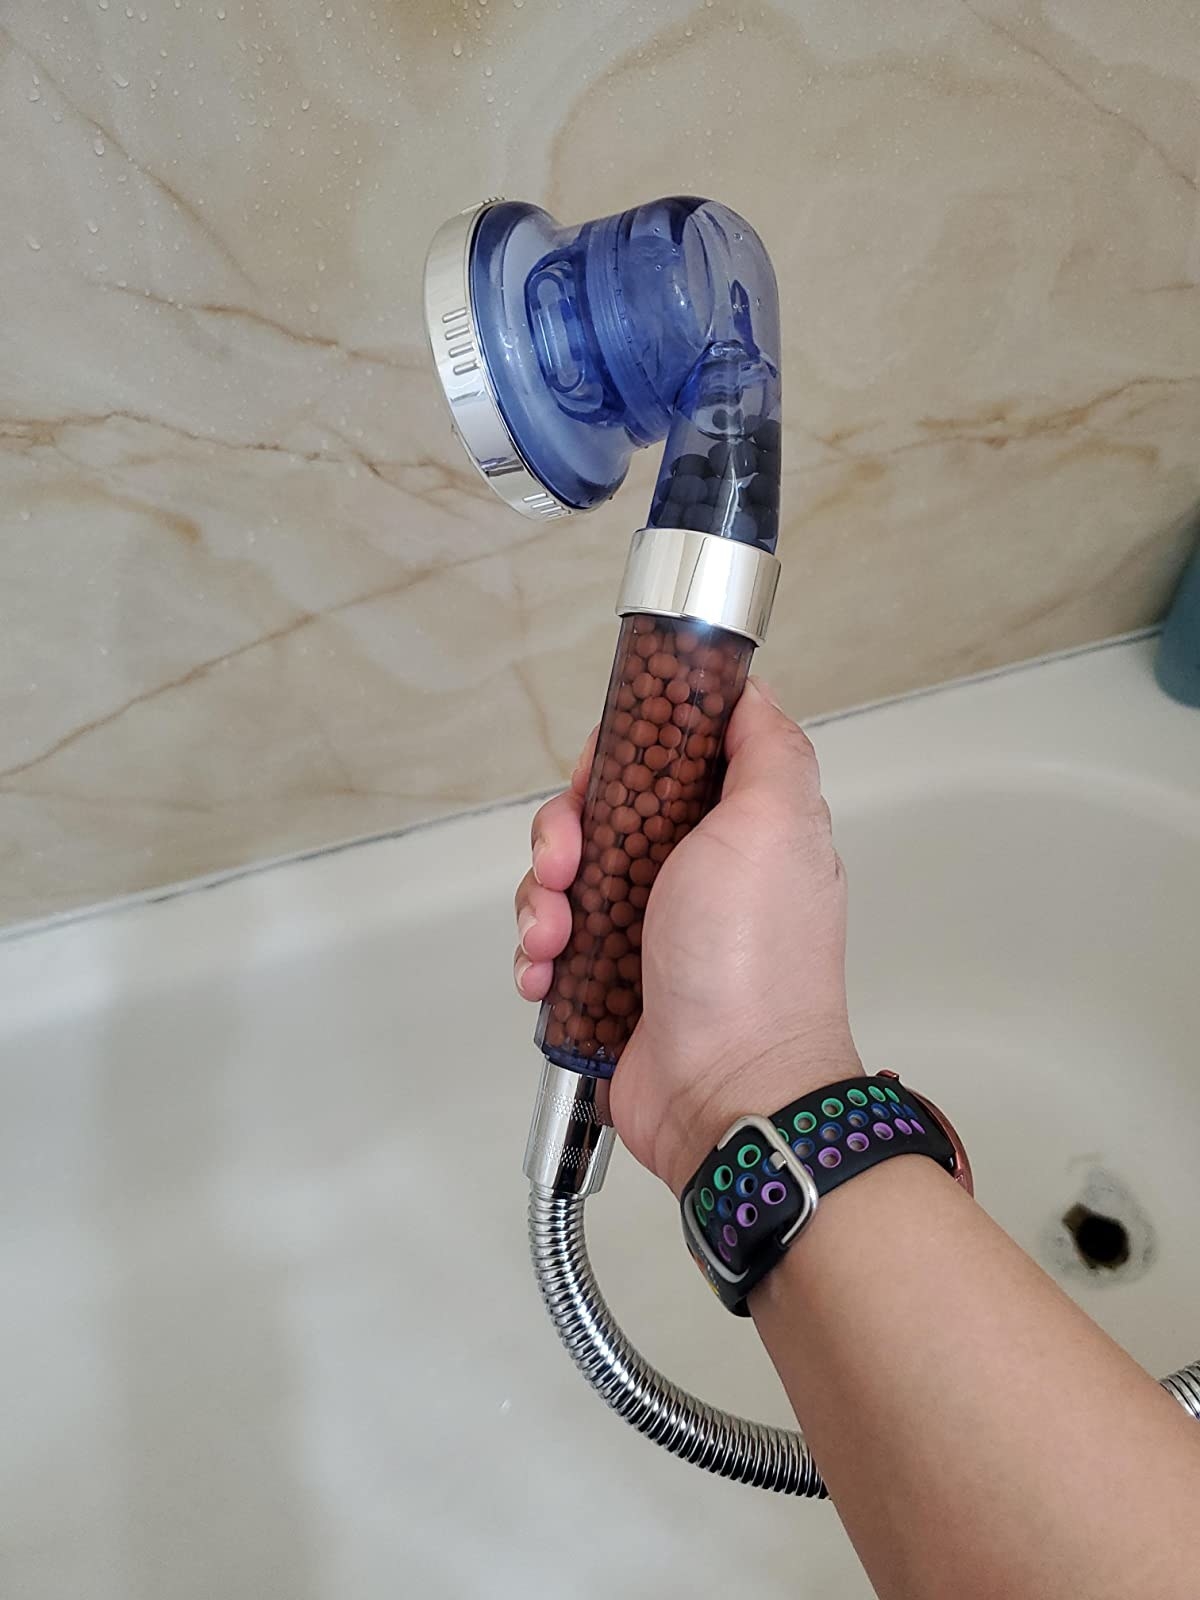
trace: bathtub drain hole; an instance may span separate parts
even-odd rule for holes
[[[1068,1210],[1061,1220],[1074,1241],[1078,1253],[1085,1265],[1094,1270],[1115,1270],[1129,1261],[1131,1252],[1129,1236],[1123,1223],[1112,1217],[1094,1211],[1078,1202]]]

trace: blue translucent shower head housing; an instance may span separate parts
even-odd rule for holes
[[[633,450],[668,439],[648,523],[652,527],[679,527],[726,536],[773,552],[777,538],[780,464],[780,336],[776,282],[769,258],[753,228],[717,202],[674,196],[574,227],[562,228],[544,211],[526,203],[498,202],[482,211],[471,246],[468,280],[475,334],[496,404],[528,471],[564,508],[586,510],[608,499],[624,480]]]

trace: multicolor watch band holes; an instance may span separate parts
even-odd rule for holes
[[[861,1077],[830,1086],[783,1109],[771,1121],[780,1140],[789,1147],[820,1196],[887,1157],[906,1151],[923,1154],[954,1171],[955,1151],[950,1139],[922,1107],[920,1114],[903,1086]],[[779,1153],[746,1136],[746,1127],[710,1155],[685,1192],[707,1248],[743,1286],[716,1285],[725,1304],[745,1312],[744,1293],[768,1271],[785,1247],[777,1241],[789,1235],[807,1204],[792,1171],[780,1165]]]

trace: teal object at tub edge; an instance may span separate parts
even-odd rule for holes
[[[1155,664],[1155,673],[1158,683],[1168,695],[1184,704],[1200,708],[1200,549],[1193,556],[1174,597],[1165,621]]]

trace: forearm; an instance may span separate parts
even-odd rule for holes
[[[883,1600],[934,1600],[968,1593],[976,1600],[1132,1600],[1191,1600],[1200,1589],[1200,1430],[1136,1364],[1104,1335],[964,1193],[929,1161],[908,1156],[885,1163],[826,1197],[813,1224],[752,1299],[754,1316],[853,1542]]]

